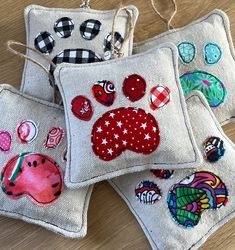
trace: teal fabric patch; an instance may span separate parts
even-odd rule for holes
[[[207,65],[213,65],[217,63],[218,63],[221,58],[222,54],[222,52],[219,46],[215,43],[207,43],[204,48],[204,60]]]
[[[181,59],[183,62],[184,63],[188,64],[192,62],[195,59],[196,55],[196,49],[195,45],[189,42],[183,42],[178,45],[178,47],[179,55]]]
[[[204,71],[198,70],[194,70],[196,71],[191,71],[187,72],[180,77],[182,87],[185,95],[187,95],[192,92],[197,90],[202,92],[206,98],[210,106],[211,107],[215,108],[220,106],[225,101],[227,94],[227,90],[225,86],[221,80],[209,73]]]

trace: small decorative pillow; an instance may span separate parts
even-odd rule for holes
[[[235,115],[234,111],[235,109],[235,73],[234,75],[235,68],[233,43],[231,38],[229,20],[226,14],[219,10],[215,10],[203,18],[202,18],[182,28],[166,32],[147,41],[134,45],[134,53],[142,52],[152,47],[169,41],[174,43],[178,46],[179,56],[179,68],[181,84],[185,95],[186,95],[195,90],[201,91],[205,96],[216,117],[221,124],[227,124]]]
[[[69,190],[63,186],[63,179],[66,163],[66,135],[63,109],[56,105],[30,97],[19,92],[9,85],[0,85],[0,111],[1,115],[0,130],[0,183],[1,187],[0,204],[0,214],[19,219],[42,226],[65,236],[78,238],[85,236],[87,229],[87,211],[92,187],[85,188],[77,190]]]
[[[125,201],[136,217],[150,242],[153,249],[174,249],[178,250],[187,249],[198,249],[206,240],[209,236],[229,220],[234,217],[235,207],[235,187],[234,183],[235,175],[235,146],[225,135],[211,110],[204,96],[199,92],[194,92],[187,97],[187,102],[190,119],[198,146],[204,154],[204,162],[201,168],[196,170],[155,170],[142,172],[115,178],[110,182],[115,189]],[[178,167],[173,164],[172,168],[176,169]]]
[[[109,59],[111,55],[111,38],[112,26],[115,13],[115,10],[105,11],[94,10],[89,8],[68,9],[52,8],[47,8],[35,5],[30,5],[25,10],[25,18],[27,38],[26,39],[28,46],[37,49],[42,53],[49,56],[56,65],[63,62],[72,63],[87,63],[96,62]],[[24,71],[21,88],[22,91],[33,96],[47,100],[52,102],[53,90],[48,81],[43,71],[30,61],[26,61]],[[115,24],[114,45],[114,49],[119,50],[128,31],[128,17],[123,9],[118,16]],[[125,57],[132,53],[133,34],[131,32],[128,42],[123,45],[123,51]],[[136,7],[132,6],[126,6],[132,17],[133,24],[135,25],[138,15],[138,11]],[[42,58],[35,56],[39,62],[49,67]],[[27,50],[27,55],[31,57],[35,57],[33,52]]]
[[[190,166],[195,167],[202,161],[195,143],[189,122],[183,94],[179,82],[177,67],[177,51],[174,45],[168,44],[161,47],[152,49],[145,53],[131,57],[100,63],[81,65],[66,64],[57,66],[55,73],[55,79],[61,93],[65,109],[68,134],[68,168],[66,169],[65,180],[66,185],[71,188],[80,187],[128,173],[148,169],[154,164],[155,168],[163,167],[168,168],[176,164],[178,169]]]

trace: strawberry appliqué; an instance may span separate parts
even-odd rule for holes
[[[133,107],[125,108],[122,107],[105,113],[102,117],[97,120],[93,127],[91,135],[92,147],[95,154],[101,159],[105,161],[109,161],[114,159],[126,150],[129,150],[138,153],[146,154],[150,154],[154,152],[157,148],[160,142],[160,134],[158,124],[154,117],[151,114],[147,113],[142,109],[132,108]]]

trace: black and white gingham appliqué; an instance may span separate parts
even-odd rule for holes
[[[111,57],[112,56],[111,51],[111,40],[112,36],[110,32],[109,34],[105,36],[107,37],[105,37],[103,46],[104,52],[104,60],[109,60]],[[123,42],[123,38],[119,32],[115,32],[114,35],[114,50],[118,51],[120,49]]]
[[[65,49],[56,55],[52,60],[54,64],[66,63],[81,64],[86,63],[90,63],[102,61],[102,58],[97,54],[91,50],[85,49]],[[52,73],[53,73],[53,69],[51,66],[50,71]]]
[[[53,37],[49,32],[45,31],[46,32],[42,32],[37,35],[34,41],[35,48],[41,52],[45,54],[50,54],[52,52],[55,45],[55,41]]]
[[[54,25],[54,30],[56,33],[60,38],[67,38],[71,36],[74,29],[74,22],[71,18],[67,17],[63,17],[59,19],[58,19]]]
[[[99,33],[101,29],[101,22],[97,20],[92,19],[88,19],[81,24],[80,28],[80,32],[83,38],[87,40],[91,40],[95,38]]]

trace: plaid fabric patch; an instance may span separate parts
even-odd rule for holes
[[[54,64],[66,63],[81,64],[86,63],[90,63],[102,61],[102,59],[99,55],[92,51],[87,49],[64,49],[66,50],[62,51],[55,56],[52,61],[53,61]],[[51,66],[50,68],[50,72],[53,73],[54,70]]]
[[[157,86],[152,88],[150,92],[151,92],[150,97],[150,105],[151,109],[155,110],[161,108],[170,102],[170,92],[169,88],[161,84],[160,84]]]
[[[54,30],[59,37],[62,38],[67,38],[71,36],[74,29],[74,22],[71,18],[65,17],[58,19],[54,25]]]
[[[97,20],[92,19],[88,19],[81,24],[80,28],[80,32],[83,38],[87,40],[91,40],[95,38],[99,33],[101,29],[101,22]]]
[[[55,41],[53,37],[49,32],[45,31],[46,32],[42,32],[37,35],[34,41],[34,45],[36,49],[45,54],[50,54],[52,51],[55,45]]]
[[[115,32],[114,35],[114,48],[115,50],[119,50],[120,49],[123,42],[123,39],[120,33],[119,32]],[[109,51],[111,51],[111,33],[110,33],[105,37],[103,46],[104,52]]]

